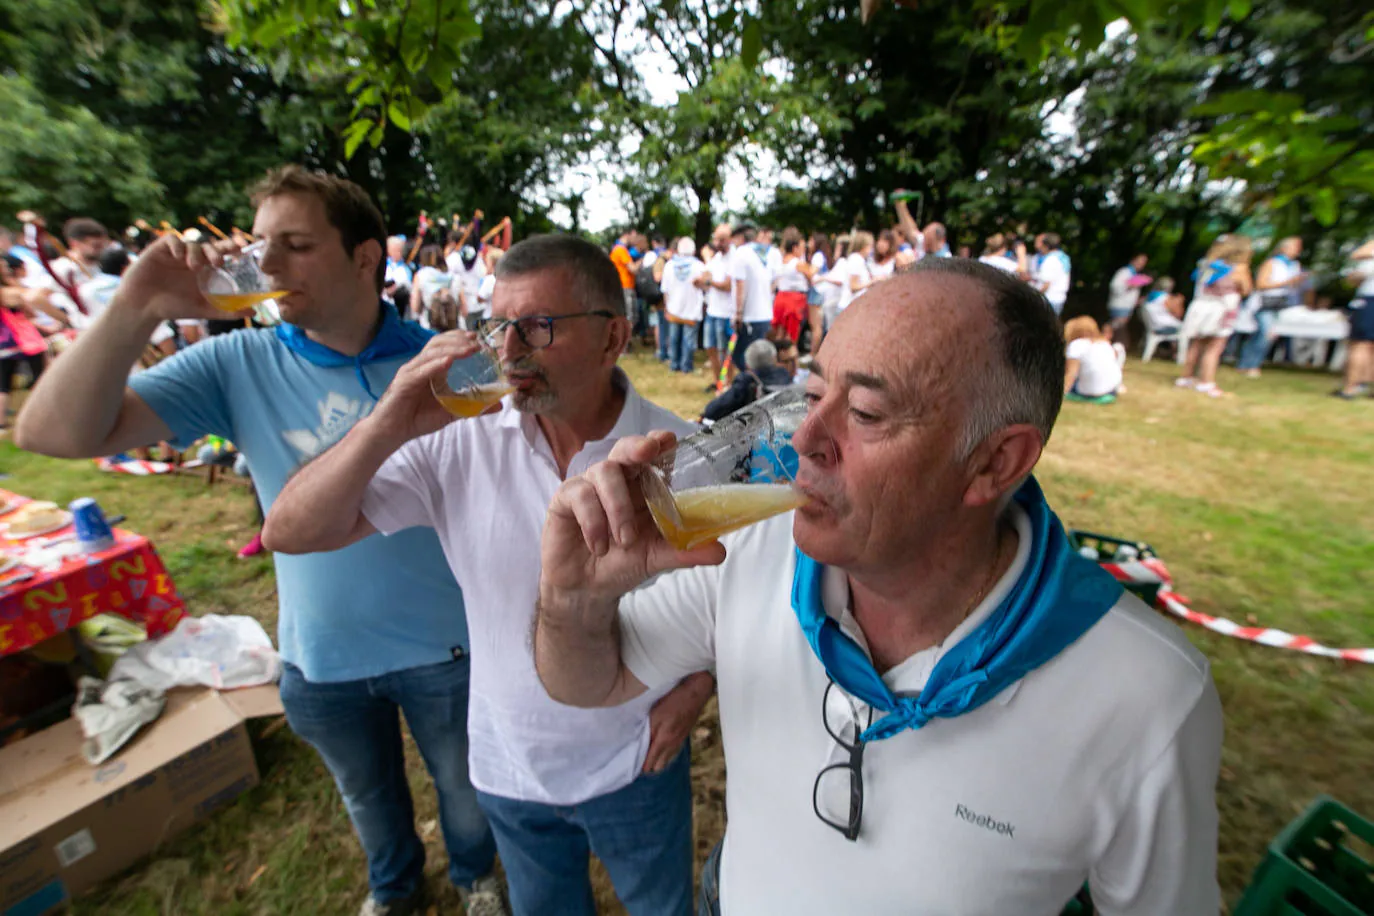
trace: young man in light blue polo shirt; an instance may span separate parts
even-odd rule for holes
[[[285,294],[278,302],[285,323],[274,329],[246,330],[212,338],[124,382],[155,325],[179,318],[224,317],[201,296],[196,278],[216,255],[169,237],[152,246],[129,271],[107,310],[33,392],[16,427],[16,442],[23,448],[60,457],[102,456],[166,439],[182,447],[209,433],[232,440],[247,458],[266,509],[296,469],[328,449],[373,408],[397,371],[430,337],[381,301],[384,231],[381,214],[362,189],[347,181],[289,166],[269,174],[255,191],[255,235],[266,242],[261,268]],[[399,721],[402,711],[436,785],[452,880],[461,890],[469,914],[504,913],[500,883],[491,875],[496,848],[467,774],[468,637],[462,595],[432,530],[415,529],[390,538],[373,537],[332,553],[275,557],[279,595],[279,646],[285,663],[281,696],[292,728],[318,751],[333,775],[367,855],[371,893],[361,911],[364,916],[401,916],[422,910],[424,849],[415,833]]]

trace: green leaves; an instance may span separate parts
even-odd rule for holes
[[[430,106],[454,95],[455,74],[464,66],[463,49],[481,35],[481,29],[466,0],[407,0],[381,3],[370,0],[346,0],[336,3],[313,0],[218,0],[228,44],[260,53],[280,53],[293,70],[316,80],[333,80],[351,72],[346,89],[354,101],[352,121],[341,127],[346,156],[353,157],[365,136],[374,148],[380,146],[388,123],[405,132],[412,132]]]

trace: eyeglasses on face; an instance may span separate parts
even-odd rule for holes
[[[557,316],[532,316],[501,321],[486,330],[484,335],[487,343],[493,347],[497,346],[508,329],[513,328],[521,341],[527,347],[534,350],[546,348],[553,343],[556,322],[588,317],[617,318],[616,314],[608,310],[596,310]]]

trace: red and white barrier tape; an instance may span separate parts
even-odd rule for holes
[[[103,471],[129,474],[135,476],[147,476],[164,474],[172,472],[173,466],[169,463],[135,459],[116,461],[110,458],[101,458],[96,460],[98,468]]]
[[[1194,611],[1187,604],[1187,599],[1172,590],[1173,580],[1163,562],[1156,558],[1121,562],[1105,562],[1100,565],[1120,581],[1147,584],[1160,584],[1157,599],[1158,606],[1174,615],[1220,634],[1265,645],[1327,657],[1374,664],[1374,648],[1333,648],[1321,645],[1309,637],[1266,627],[1242,626],[1231,621]]]

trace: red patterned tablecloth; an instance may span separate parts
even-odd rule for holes
[[[159,556],[145,537],[115,528],[115,545],[97,554],[67,556],[58,568],[49,571],[20,566],[0,576],[0,656],[13,654],[48,639],[99,613],[114,613],[145,627],[151,639],[168,633],[184,615],[184,606]],[[35,539],[10,541],[0,535],[0,553],[17,555],[33,546],[72,534],[70,526]],[[0,506],[14,502],[13,509],[29,499],[0,489]],[[32,572],[32,577],[12,582],[14,575]]]

